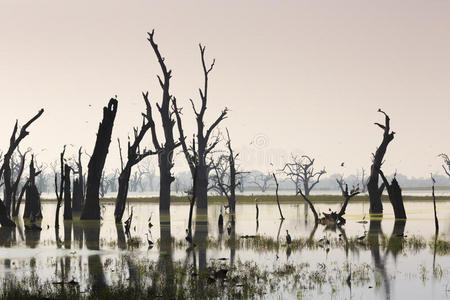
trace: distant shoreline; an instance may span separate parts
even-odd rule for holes
[[[255,204],[255,199],[258,198],[258,204],[276,203],[275,195],[237,195],[236,198],[237,204]],[[341,203],[344,198],[339,195],[311,195],[307,197],[314,203]],[[294,204],[298,203],[303,204],[306,202],[300,196],[290,195],[279,195],[280,203],[289,204]],[[139,202],[158,203],[160,198],[156,196],[154,197],[128,197],[128,202]],[[427,196],[403,196],[404,202],[423,201],[432,201],[431,195]],[[171,201],[174,204],[189,204],[188,196],[172,196]],[[226,204],[227,200],[225,196],[219,196],[216,195],[208,197],[208,203],[222,203]],[[351,200],[351,202],[369,202],[368,194],[355,196]],[[436,201],[450,201],[450,195],[448,196],[436,196]],[[106,203],[115,202],[115,198],[102,198],[99,202]],[[56,202],[56,199],[41,199],[41,202]],[[383,195],[382,200],[384,202],[389,202],[388,195]]]

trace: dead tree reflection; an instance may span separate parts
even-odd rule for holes
[[[375,268],[380,274],[382,278],[385,294],[385,299],[390,299],[390,282],[386,271],[385,264],[386,256],[382,259],[380,252],[380,236],[382,239],[383,235],[381,224],[381,219],[376,220],[371,218],[370,222],[368,236],[368,241],[371,253]]]
[[[171,299],[175,298],[175,294],[176,290],[175,285],[175,276],[173,267],[172,248],[172,241],[170,221],[170,214],[160,214],[160,254],[158,263],[158,267],[161,274],[164,274],[164,279],[162,282],[162,297],[165,299]]]
[[[95,298],[106,286],[105,277],[101,260],[100,255],[96,254],[88,256],[89,280],[92,292],[91,296]],[[86,246],[87,250],[100,250],[100,221],[91,221],[82,223]]]

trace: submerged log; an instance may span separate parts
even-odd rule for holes
[[[85,203],[81,217],[82,220],[100,220],[100,215],[99,192],[101,178],[109,148],[111,140],[112,131],[117,110],[118,101],[113,98],[109,100],[108,106],[103,108],[103,119],[99,126],[96,142],[93,153],[88,164],[88,170],[87,187]]]

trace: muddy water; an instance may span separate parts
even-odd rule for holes
[[[143,260],[156,261],[163,255],[169,255],[172,261],[193,264],[198,268],[205,268],[217,259],[222,257],[224,266],[245,262],[252,262],[262,269],[273,270],[287,264],[304,266],[305,274],[322,274],[326,277],[322,284],[310,285],[308,277],[300,278],[300,284],[293,287],[288,283],[273,290],[268,289],[263,298],[289,298],[344,299],[408,299],[448,299],[450,295],[450,254],[446,253],[435,253],[430,246],[434,239],[433,204],[427,201],[406,203],[408,218],[406,223],[395,223],[390,205],[386,203],[383,218],[369,218],[367,203],[350,203],[347,209],[347,223],[341,228],[330,228],[320,225],[315,229],[312,216],[303,203],[285,204],[281,207],[286,220],[280,221],[276,204],[259,204],[259,222],[255,220],[256,210],[254,204],[237,205],[235,230],[229,235],[226,229],[228,217],[225,213],[224,231],[220,231],[217,222],[220,211],[220,205],[210,205],[208,211],[208,225],[197,226],[194,237],[199,245],[192,251],[186,251],[188,245],[184,239],[189,207],[181,204],[171,205],[170,227],[166,226],[169,216],[160,217],[157,204],[137,202],[129,203],[124,218],[133,210],[134,214],[130,234],[134,243],[130,243],[122,228],[115,225],[113,217],[114,203],[105,203],[102,208],[103,221],[97,222],[81,222],[76,218],[70,222],[63,222],[58,231],[53,227],[55,204],[51,202],[43,202],[42,232],[25,231],[22,219],[16,220],[19,226],[15,229],[0,228],[0,279],[10,276],[21,278],[33,276],[43,282],[48,281],[54,283],[73,280],[80,283],[81,292],[105,287],[133,277],[132,263]],[[450,236],[450,202],[438,202],[440,225],[440,238],[448,241]],[[317,242],[323,237],[332,243],[292,250],[284,244],[287,229],[295,241],[310,238]],[[239,243],[240,237],[256,235],[282,242],[276,247],[252,244],[229,243],[231,238]],[[419,239],[423,242],[416,247],[390,247],[387,242],[391,237],[399,239]],[[347,268],[351,264],[353,271],[367,266],[368,273],[358,279],[355,272],[351,288],[346,285]],[[346,247],[342,240],[344,236],[350,240],[367,235],[357,247]],[[315,207],[321,212],[327,212],[330,207],[335,210],[340,206],[336,204],[319,204]],[[155,243],[155,247],[148,249],[147,236]],[[151,214],[153,227],[149,230],[148,221]],[[364,245],[370,238],[372,243]],[[406,237],[397,237],[400,233]],[[209,244],[201,243],[208,240]],[[287,281],[294,279],[287,277]]]

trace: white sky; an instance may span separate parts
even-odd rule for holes
[[[202,78],[198,42],[207,45],[207,58],[216,58],[216,65],[210,77],[210,95],[207,115],[211,122],[225,105],[232,110],[221,128],[229,127],[234,146],[242,152],[243,168],[271,169],[270,160],[279,165],[290,152],[305,153],[315,157],[319,167],[325,166],[330,173],[354,173],[360,167],[369,168],[371,154],[380,142],[382,131],[372,124],[384,120],[376,111],[380,107],[390,114],[396,137],[389,147],[385,165],[387,173],[396,171],[412,176],[425,177],[431,172],[442,172],[437,154],[450,151],[450,124],[448,117],[450,110],[450,1],[362,1],[83,1],[32,1],[0,0],[0,149],[5,149],[15,120],[19,119],[22,124],[42,107],[46,110],[42,118],[35,123],[23,146],[32,147],[45,162],[54,161],[64,144],[74,144],[69,150],[74,153],[79,144],[86,146],[88,153],[92,151],[102,108],[111,96],[118,95],[119,109],[113,134],[113,142],[107,162],[108,168],[118,167],[117,136],[125,141],[133,126],[140,124],[140,112],[144,107],[141,91],[149,90],[153,101],[160,101],[161,92],[156,79],[159,69],[145,32],[155,28],[157,41],[169,67],[173,70],[172,93],[184,109],[185,132],[192,133],[194,121],[188,98],[198,99],[198,88],[202,83]],[[180,154],[176,170],[186,169],[184,161]],[[339,166],[345,160],[345,169]]]

